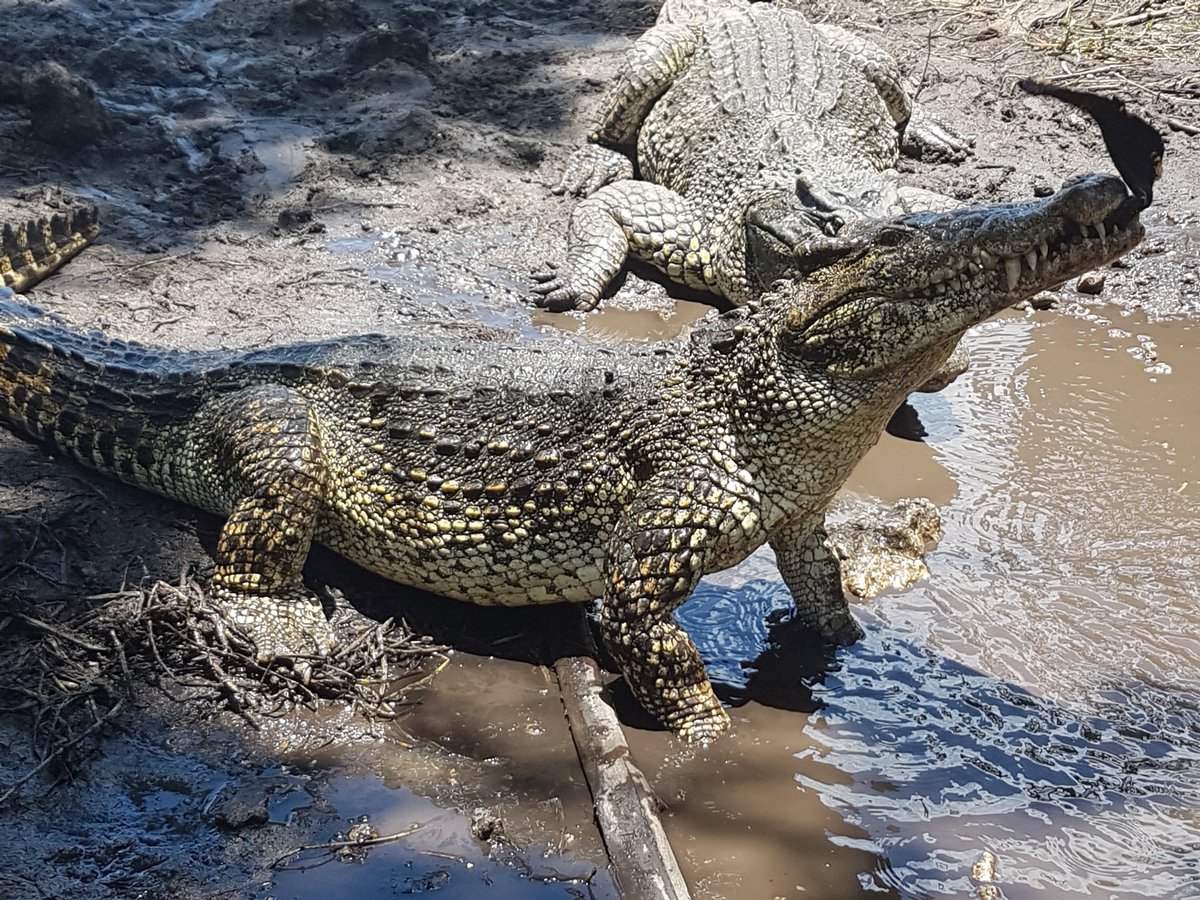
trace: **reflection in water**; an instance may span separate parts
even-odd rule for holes
[[[722,697],[736,707],[747,701],[814,715],[807,729],[811,744],[796,754],[795,780],[871,837],[829,836],[833,844],[879,854],[878,870],[862,875],[864,890],[895,888],[904,896],[968,896],[972,863],[987,849],[999,855],[1004,896],[1012,900],[1042,888],[1109,897],[1189,897],[1200,891],[1200,710],[1146,685],[1125,685],[1145,702],[1136,708],[1120,702],[1118,689],[1092,714],[1036,696],[1006,681],[971,669],[907,639],[893,627],[868,624],[866,638],[822,664],[818,638],[785,617],[791,600],[781,584],[755,581],[736,589],[704,585],[680,615],[704,656]]]
[[[681,613],[724,697],[743,716],[738,738],[764,739],[754,722],[776,722],[755,705],[808,712],[804,745],[780,762],[799,787],[839,814],[848,828],[827,833],[830,843],[878,864],[858,877],[863,895],[879,890],[919,897],[972,897],[971,866],[987,850],[999,856],[997,883],[1004,897],[1200,898],[1200,622],[1193,582],[1200,565],[1196,376],[1200,369],[1195,326],[1099,323],[1061,317],[1036,322],[1014,316],[986,326],[972,344],[972,371],[943,395],[913,399],[934,454],[954,479],[958,491],[943,509],[946,536],[930,557],[931,581],[859,608],[868,636],[831,657],[783,622],[769,631],[764,621],[787,611],[787,591],[769,575],[735,587],[706,583]],[[860,470],[856,487],[880,494],[879,476],[902,482],[904,471]],[[1137,351],[1152,340],[1173,375],[1157,375]]]
[[[981,674],[886,632],[873,631],[826,681],[821,718],[813,726],[815,746],[800,756],[797,780],[871,835],[873,848],[886,855],[890,867],[879,879],[928,896],[964,896],[970,891],[969,868],[985,849],[999,855],[1005,896],[1013,900],[1040,888],[1110,897],[1186,897],[1200,889],[1199,824],[1191,812],[1200,806],[1200,714],[1181,705],[1161,705],[1155,714],[1117,704],[1092,717],[1041,698],[991,676]],[[1158,695],[1159,704],[1171,704],[1170,696]],[[840,775],[822,772],[832,765]]]

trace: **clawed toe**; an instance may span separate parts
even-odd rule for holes
[[[265,667],[287,661],[301,681],[308,684],[313,672],[312,660],[327,656],[336,645],[336,636],[317,599],[305,596],[262,597],[240,594],[216,588],[214,598],[221,616],[254,644],[256,663]]]
[[[686,743],[699,746],[707,746],[722,735],[729,729],[731,721],[724,709],[718,709],[707,714],[686,721],[674,729],[677,736]]]
[[[559,273],[552,269],[548,271],[531,273],[531,277],[535,283],[531,288],[532,293],[531,302],[536,306],[554,312],[577,311],[587,311],[595,308],[596,302],[579,294],[576,290],[572,289]]]

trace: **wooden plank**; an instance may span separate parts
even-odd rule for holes
[[[616,714],[602,697],[603,687],[598,666],[591,658],[577,656],[558,659],[555,669],[571,732],[593,799],[597,820],[617,884],[625,900],[690,900],[690,894],[659,818],[660,802],[641,770],[636,766]]]

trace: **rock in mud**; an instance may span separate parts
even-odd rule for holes
[[[890,509],[881,510],[843,522],[830,525],[828,544],[841,563],[843,587],[857,597],[869,600],[887,589],[902,589],[929,575],[924,558],[927,547],[940,540],[942,533],[940,513],[932,502],[922,497],[898,500]]]
[[[1104,287],[1106,279],[1104,274],[1095,272],[1085,274],[1078,279],[1076,286],[1078,292],[1084,294],[1096,295],[1100,294]]]
[[[394,31],[384,24],[362,34],[350,42],[345,51],[346,65],[353,71],[359,71],[389,60],[399,61],[416,67],[428,64],[430,52],[428,37],[414,29],[408,28]]]
[[[23,81],[23,96],[34,134],[40,139],[55,146],[61,153],[70,154],[98,143],[113,131],[111,120],[99,102],[95,90],[87,80],[70,72],[59,63],[43,62],[34,67]]]
[[[266,824],[269,820],[268,800],[269,796],[268,789],[263,784],[251,783],[221,793],[210,809],[209,814],[213,823],[222,829],[234,831]]]

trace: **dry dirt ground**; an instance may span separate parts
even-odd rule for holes
[[[40,201],[56,186],[99,203],[105,230],[100,242],[34,293],[35,300],[78,324],[140,341],[190,348],[240,347],[366,331],[396,332],[434,319],[479,321],[539,338],[538,321],[526,305],[529,271],[560,255],[571,202],[547,190],[587,126],[623,49],[654,20],[654,5],[638,0],[431,0],[430,4],[337,0],[0,0],[0,11],[20,36],[20,54],[0,76],[0,193]],[[1166,173],[1147,218],[1151,233],[1129,267],[1112,269],[1102,296],[1176,317],[1200,313],[1200,85],[1194,45],[1200,38],[1200,4],[1181,2],[872,2],[794,3],[811,17],[843,23],[893,52],[921,88],[921,99],[950,125],[976,137],[975,156],[956,167],[904,160],[906,178],[971,202],[1021,199],[1048,192],[1073,173],[1109,168],[1095,127],[1065,107],[1018,93],[1014,79],[1034,74],[1128,97],[1167,137]],[[148,689],[127,698],[121,713],[78,745],[71,768],[47,767],[0,806],[0,897],[244,896],[271,893],[267,864],[286,848],[327,839],[338,821],[327,780],[288,767],[311,758],[313,742],[369,740],[371,729],[334,714],[287,735],[277,725],[256,736],[227,714],[208,720]],[[35,612],[188,571],[203,577],[216,521],[92,476],[0,434],[0,596]],[[628,313],[592,320],[585,331],[670,332],[674,305],[659,286],[630,276],[610,307]],[[0,793],[37,764],[35,734],[26,714],[0,718]],[[519,850],[499,854],[527,888],[563,896],[605,896],[611,889],[602,873],[586,883],[579,868],[535,879]],[[363,599],[393,597],[395,591],[326,554],[316,555],[313,577]],[[218,821],[224,803],[246,786],[287,830]],[[458,645],[457,619],[416,625]],[[580,837],[580,858],[596,858],[594,837]],[[394,890],[428,888],[416,874]],[[1068,287],[1063,302],[1084,300]]]

